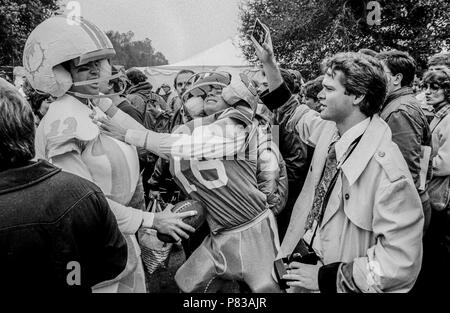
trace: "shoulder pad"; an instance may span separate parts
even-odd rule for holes
[[[74,138],[83,141],[88,141],[92,140],[98,136],[99,132],[98,126],[94,124],[89,115],[93,112],[88,107],[72,97],[67,95],[52,103],[43,120],[44,122],[44,136],[49,139],[56,139],[60,142]],[[102,114],[100,110],[96,110],[96,114]]]
[[[402,155],[398,147],[393,143],[389,145],[381,145],[374,155],[375,160],[377,161],[384,170],[391,183],[403,178],[406,178],[409,173],[406,163],[403,159],[398,157]]]

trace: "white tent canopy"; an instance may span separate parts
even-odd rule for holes
[[[249,66],[248,62],[242,54],[240,50],[233,42],[234,41],[230,38],[219,44],[197,54],[185,60],[170,65],[168,65],[172,67],[177,66]]]
[[[183,69],[190,69],[195,72],[199,72],[213,70],[221,70],[229,72],[233,75],[240,72],[252,70],[254,67],[248,63],[239,48],[233,41],[234,40],[230,38],[216,45],[193,56],[182,61],[167,65],[148,67],[142,67],[138,68],[146,74],[149,78],[150,83],[154,86],[154,90],[164,83],[168,84],[173,87],[173,81],[177,72]]]

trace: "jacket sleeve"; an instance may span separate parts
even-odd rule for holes
[[[130,104],[131,105],[127,105],[119,106],[117,107],[123,111],[123,112],[127,114],[134,119],[134,120],[143,125],[144,123],[144,119],[143,115],[144,113],[138,110]]]
[[[130,94],[126,95],[126,96],[129,101],[130,101],[131,105],[135,108],[140,112],[142,112],[142,114],[144,114],[145,108],[145,104],[146,104],[143,98],[140,96],[136,94]]]
[[[158,190],[158,188],[162,185],[167,173],[168,173],[169,169],[169,161],[165,159],[161,158],[158,158],[157,162],[156,162],[154,170],[149,180],[149,185],[151,190]]]
[[[287,128],[292,127],[297,133],[302,141],[309,146],[315,147],[320,136],[327,127],[330,127],[330,124],[335,122],[326,121],[321,118],[319,113],[302,104],[303,105],[298,106],[294,113],[287,123]]]
[[[115,216],[111,211],[104,195],[98,190],[82,200],[78,205],[77,209],[73,211],[74,216],[73,221],[75,230],[74,233],[82,234],[86,240],[84,246],[79,248],[84,252],[83,261],[90,265],[85,267],[81,263],[81,282],[86,283],[91,287],[98,283],[111,280],[117,277],[125,270],[127,262],[127,245],[125,240],[118,227]]]
[[[408,113],[402,110],[391,113],[386,121],[390,128],[392,133],[392,141],[397,144],[401,152],[407,163],[417,190],[420,188],[420,171],[421,169],[420,164],[422,136],[421,137],[422,127],[416,123]]]
[[[153,213],[146,212],[130,207],[125,206],[119,203],[109,199],[107,199],[108,203],[116,218],[120,230],[125,234],[134,234],[138,230],[142,223],[144,214],[150,214],[153,220]],[[88,169],[82,160],[80,154],[74,152],[66,153],[53,158],[52,163],[65,171],[77,175],[95,183]]]
[[[358,291],[365,292],[408,292],[413,286],[420,271],[422,258],[423,215],[420,200],[414,187],[408,179],[401,177],[395,181],[388,180],[385,175],[381,180],[380,186],[375,196],[375,203],[373,211],[373,220],[372,225],[376,240],[374,245],[368,249],[364,257],[354,259],[351,265],[342,266],[338,272],[337,281],[338,292]]]
[[[289,182],[295,184],[300,190],[306,177],[310,161],[312,155],[307,144],[301,141],[293,126],[289,122],[300,104],[297,99],[291,99],[290,101],[277,110],[276,118],[276,122],[279,126],[279,149],[285,162],[288,176]]]
[[[433,174],[436,176],[446,176],[450,175],[450,139],[449,141],[450,133],[450,119],[448,115],[441,123],[443,127],[439,129],[437,134],[438,138],[438,143],[439,145],[437,151],[435,151],[435,155],[433,158]]]
[[[226,156],[231,156],[244,151],[247,137],[247,131],[241,127],[228,127],[224,129],[215,124],[200,126],[194,129],[191,135],[183,134],[158,133],[148,130],[145,131],[128,129],[124,141],[137,147],[144,147],[148,150],[164,158],[177,157],[184,159],[198,159],[202,158],[211,159],[220,158]],[[235,122],[228,118],[220,121],[223,123],[230,125]]]
[[[261,101],[271,110],[274,110],[284,105],[290,99],[292,94],[287,85],[283,82],[279,87],[263,96],[260,97]]]
[[[188,159],[194,158],[198,159],[203,158],[211,159],[234,155],[243,152],[246,143],[247,131],[241,127],[221,127],[217,124],[213,124],[197,127],[190,136],[189,134],[157,133],[145,128],[119,109],[115,107],[109,102],[104,102],[96,105],[111,118],[111,120],[117,123],[122,127],[127,129],[125,138],[125,142],[136,147],[142,147],[164,158],[177,157]],[[235,124],[232,118],[225,118],[220,121],[225,126]]]
[[[268,136],[262,131],[258,131],[258,142],[257,177],[258,189],[266,195],[269,208],[277,215],[283,210],[287,200],[288,186],[288,181],[285,163],[275,143],[271,141],[267,141],[265,137]]]

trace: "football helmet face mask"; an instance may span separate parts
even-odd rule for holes
[[[186,81],[186,85],[190,86],[182,95],[182,100],[184,104],[189,98],[194,97],[200,97],[204,99],[206,98],[211,89],[222,89],[226,87],[230,84],[231,80],[231,74],[224,72],[220,72],[211,71],[207,72],[202,72],[194,74]]]
[[[216,93],[220,91],[220,97],[230,106],[234,106],[240,102],[244,101],[249,107],[252,112],[256,111],[258,101],[258,97],[256,88],[246,75],[242,73],[232,77],[229,73],[223,72],[211,72],[203,72],[192,75],[189,79],[191,86],[182,96],[182,100],[185,104],[191,97],[200,97],[205,100],[212,93]]]
[[[71,74],[66,70],[62,64],[68,61],[73,60],[75,66],[83,65],[96,60],[101,60],[101,66],[106,66],[107,59],[115,56],[115,51],[108,37],[96,26],[90,22],[82,18],[74,22],[69,23],[67,17],[61,15],[49,18],[37,26],[31,33],[26,42],[23,57],[23,64],[27,73],[27,77],[34,89],[40,92],[51,94],[52,96],[59,97],[65,94],[70,90],[72,86],[80,86],[87,85],[113,79],[114,77],[110,76],[106,76],[91,80],[73,83]],[[101,95],[88,95],[80,93],[71,93],[76,96],[84,98],[89,98],[106,97]],[[105,72],[100,69],[100,73]]]

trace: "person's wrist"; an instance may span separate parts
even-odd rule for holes
[[[132,144],[133,141],[131,137],[129,137],[133,134],[132,133],[129,129],[127,129],[124,135],[124,141],[125,143]]]
[[[143,219],[141,225],[141,227],[146,228],[153,228],[154,224],[155,214],[151,212],[144,212],[143,215]]]

